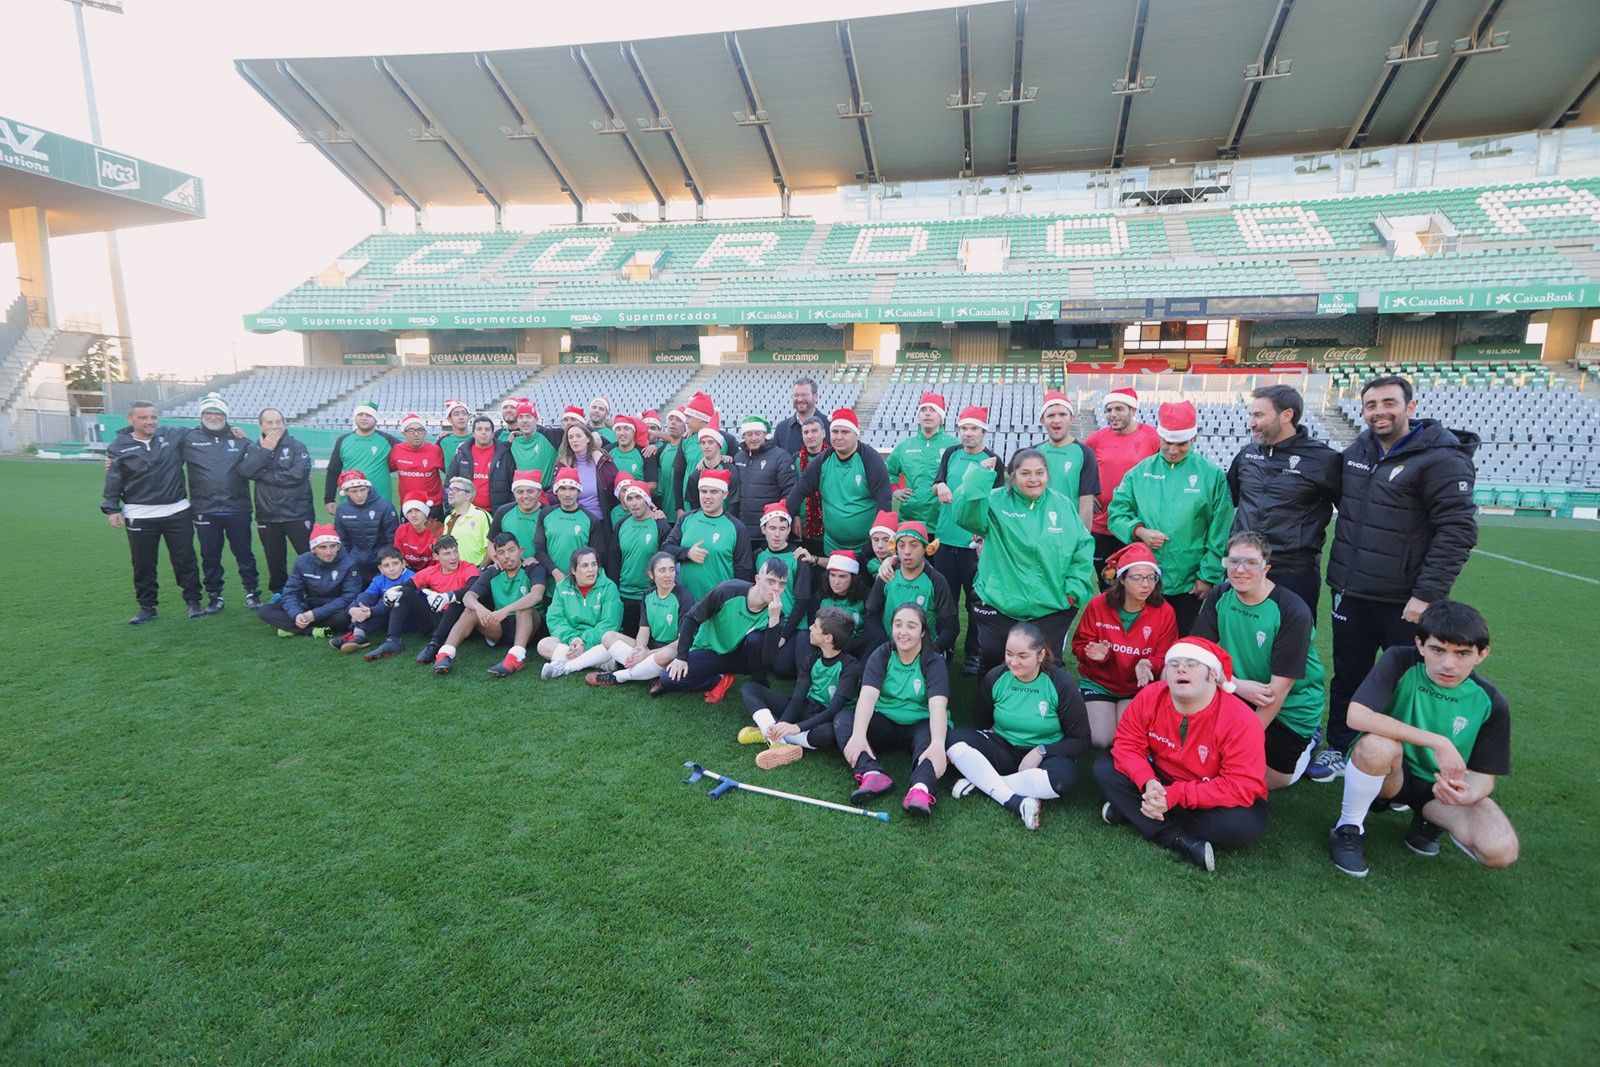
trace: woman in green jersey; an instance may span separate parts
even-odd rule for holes
[[[641,597],[637,632],[632,637],[619,632],[606,633],[604,643],[611,653],[614,664],[610,669],[589,673],[584,679],[592,686],[608,686],[631,681],[654,681],[677,654],[677,640],[683,617],[694,603],[677,579],[677,564],[671,552],[661,551],[652,556],[648,565],[652,588]]]

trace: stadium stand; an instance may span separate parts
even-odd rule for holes
[[[529,368],[513,366],[482,368],[412,368],[391,372],[359,390],[350,400],[368,400],[377,406],[379,426],[395,429],[406,414],[414,412],[422,416],[432,428],[440,428],[444,421],[443,405],[447,399],[460,398],[476,413],[487,412],[498,418],[498,401],[529,376]],[[305,425],[342,428],[348,424],[349,414],[344,405],[335,405],[306,419]]]
[[[385,368],[359,367],[322,368],[265,367],[226,385],[223,396],[236,416],[235,421],[245,422],[263,407],[279,408],[290,423],[381,376]],[[173,406],[164,414],[181,418],[198,418],[200,401],[196,399]],[[336,425],[344,425],[348,420],[348,413],[342,413]]]
[[[566,366],[546,371],[519,388],[517,395],[527,395],[536,403],[542,423],[557,424],[563,408],[570,404],[586,406],[593,397],[603,394],[610,402],[612,412],[636,415],[647,409],[659,409],[682,389],[698,368],[686,367],[580,367]]]
[[[855,407],[861,395],[863,384],[872,368],[863,366],[817,366],[795,365],[764,367],[725,367],[717,371],[702,387],[718,403],[723,429],[736,433],[739,420],[745,415],[753,413],[767,416],[776,423],[792,413],[790,398],[793,382],[799,377],[810,377],[818,383],[818,409],[824,416],[840,407]]]

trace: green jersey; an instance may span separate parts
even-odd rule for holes
[[[438,438],[437,442],[443,455],[444,469],[448,474],[451,470],[457,448],[462,445],[469,444],[473,439],[471,435],[459,435],[448,433]]]
[[[1022,682],[1005,667],[998,667],[989,675],[994,680],[986,686],[993,706],[994,731],[1010,744],[1022,747],[1033,747],[1051,744],[1063,739],[1058,708],[1063,698],[1052,671],[1042,670],[1032,682]]]
[[[556,467],[556,447],[540,432],[536,430],[530,435],[516,434],[509,439],[514,471],[541,471],[542,482],[546,487],[554,484]]]
[[[623,597],[630,600],[639,599],[651,585],[648,573],[648,560],[659,550],[663,536],[660,522],[648,516],[640,520],[630,515],[615,526],[619,563],[618,584]]]
[[[930,437],[919,426],[916,433],[897,444],[885,461],[891,479],[903,478],[912,495],[900,503],[899,512],[901,519],[921,521],[932,530],[943,508],[933,490],[942,455],[946,449],[959,446],[959,440],[941,426]]]
[[[1414,727],[1450,739],[1469,770],[1486,775],[1504,775],[1510,773],[1510,712],[1503,694],[1475,672],[1451,689],[1439,685],[1428,677],[1422,655],[1413,645],[1392,647],[1383,654],[1351,700]],[[1438,773],[1437,757],[1431,748],[1402,745],[1405,770],[1419,778],[1432,782]]]
[[[737,580],[722,583],[691,610],[691,624],[696,626],[688,648],[706,650],[719,654],[729,654],[736,650],[750,633],[768,629],[769,609],[765,606],[755,609],[749,607],[747,594],[752,587],[751,583]]]
[[[497,513],[499,531],[512,533],[522,547],[525,557],[531,559],[535,557],[537,537],[543,509],[537,507],[531,511],[524,511],[514,503]]]
[[[795,605],[795,590],[799,573],[795,550],[791,549],[781,552],[774,552],[769,548],[764,548],[756,555],[755,570],[758,574],[767,560],[775,558],[783,561],[788,569],[789,578],[781,598],[782,614],[785,618],[792,617]]]
[[[882,616],[886,629],[897,608],[904,604],[912,603],[923,609],[928,622],[931,640],[937,645],[939,641],[938,624],[938,608],[933,580],[930,576],[931,564],[926,564],[915,579],[906,579],[900,567],[894,568],[890,578],[883,585],[883,605]]]
[[[591,431],[605,441],[607,445],[613,446],[618,443],[614,430],[609,425],[604,425],[597,427],[590,425]]]
[[[563,643],[580,638],[586,648],[595,647],[606,632],[617,630],[621,623],[622,607],[618,587],[602,572],[597,576],[595,585],[585,593],[579,589],[574,579],[569,576],[558,584],[550,601],[546,622],[550,635]]]
[[[1107,511],[1108,531],[1123,542],[1132,543],[1136,526],[1166,533],[1168,540],[1153,553],[1161,569],[1164,594],[1188,594],[1197,579],[1215,584],[1224,578],[1221,562],[1233,523],[1234,507],[1224,471],[1193,449],[1178,464],[1170,464],[1159,453],[1139,462],[1127,473],[1113,495]]]
[[[468,590],[476,594],[482,604],[492,610],[506,607],[529,594],[533,587],[533,573],[536,566],[530,560],[514,571],[504,572],[498,566],[492,565],[481,571]]]
[[[1227,582],[1217,584],[1202,606],[1190,633],[1218,642],[1230,655],[1236,677],[1267,684],[1274,675],[1294,680],[1275,718],[1298,736],[1309,739],[1320,725],[1326,692],[1325,671],[1315,645],[1314,628],[1309,609],[1297,595],[1281,586],[1275,586],[1261,604],[1246,605]]]
[[[709,553],[704,563],[693,563],[685,553],[680,555],[680,580],[693,600],[700,600],[719,584],[735,577],[737,572],[749,565],[749,548],[740,524],[725,512],[715,517],[708,516],[702,511],[697,509],[685,513],[669,540],[685,552],[698,543]]]
[[[684,600],[677,588],[663,597],[652,588],[642,599],[642,620],[648,628],[651,643],[656,646],[668,644],[677,640],[685,607]]]
[[[969,469],[980,468],[984,461],[991,458],[996,459],[996,470],[992,473],[986,471],[992,486],[1002,485],[1004,478],[996,453],[986,448],[971,454],[959,445],[946,451],[940,465],[945,484],[952,489],[961,484]],[[958,524],[955,517],[955,509],[951,507],[940,511],[934,533],[941,544],[960,549],[972,548],[974,532]]]
[[[830,594],[822,597],[818,604],[818,609],[827,608],[835,608],[843,612],[851,618],[854,624],[854,629],[850,640],[853,641],[861,636],[864,623],[864,601],[834,597]]]
[[[1074,441],[1064,445],[1055,445],[1047,439],[1034,447],[1045,457],[1049,476],[1049,484],[1065,495],[1075,498],[1087,495],[1098,495],[1101,488],[1098,473],[1098,466],[1093,453],[1082,442]]]
[[[869,542],[871,525],[879,510],[869,486],[862,450],[858,448],[847,460],[840,459],[836,453],[828,452],[823,460],[819,482],[824,526],[824,547],[830,553],[837,548],[857,549]]]
[[[618,472],[636,480],[642,480],[645,468],[645,463],[643,455],[637,448],[626,450],[619,448],[614,448],[609,452]]]
[[[863,672],[862,685],[879,690],[875,711],[893,722],[903,725],[912,725],[928,721],[930,717],[929,701],[934,697],[948,697],[949,689],[948,673],[942,655],[921,653],[909,664],[904,663],[892,643],[879,647],[868,660]]]
[[[813,658],[810,665],[807,698],[826,707],[833,701],[840,683],[844,666],[848,656],[842,652],[835,655],[831,661],[819,655]]]
[[[682,441],[676,443],[668,442],[658,446],[659,469],[661,473],[656,495],[659,500],[662,511],[670,518],[674,517],[683,500],[682,485],[675,483],[672,476],[678,456],[682,449]]]
[[[567,512],[558,505],[550,505],[544,509],[539,531],[540,548],[539,552],[540,560],[553,572],[558,569],[565,576],[570,566],[571,554],[576,549],[590,544],[593,520],[581,507]]]
[[[344,434],[339,438],[336,448],[342,471],[360,470],[371,483],[371,495],[392,501],[395,497],[391,470],[389,464],[392,446],[390,439],[375,430],[364,436],[354,431]],[[442,501],[430,501],[437,506]]]

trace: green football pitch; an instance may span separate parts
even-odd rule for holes
[[[1600,910],[1594,685],[1581,679],[1596,648],[1600,535],[1583,529],[1487,525],[1471,562],[1456,593],[1486,611],[1496,639],[1484,671],[1513,705],[1514,770],[1495,793],[1520,831],[1524,859],[1509,871],[1484,871],[1452,847],[1425,861],[1403,849],[1404,815],[1371,817],[1365,882],[1338,874],[1325,854],[1339,787],[1303,783],[1274,796],[1267,837],[1208,876],[1100,821],[1094,788],[1047,806],[1037,834],[985,798],[941,799],[931,823],[876,822],[743,793],[707,800],[707,784],[682,785],[685,759],[780,788],[843,801],[850,781],[837,755],[814,754],[769,775],[733,740],[744,714],[735,698],[719,706],[524,674],[497,684],[483,675],[491,655],[468,644],[452,677],[436,678],[406,657],[369,665],[308,640],[280,640],[243,609],[236,579],[223,616],[189,621],[163,562],[162,619],[135,630],[126,541],[97,514],[97,466],[0,461],[0,594],[7,660],[0,689],[0,1062],[124,1061],[926,1063],[1418,1061],[1594,1062],[1600,1053]],[[958,722],[972,690],[963,679],[952,702]]]

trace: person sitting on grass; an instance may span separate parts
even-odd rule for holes
[[[1019,622],[1012,627],[1005,645],[1005,665],[993,669],[981,680],[972,716],[973,727],[952,731],[947,748],[948,760],[964,776],[953,785],[952,797],[960,798],[978,789],[1020,818],[1027,830],[1039,829],[1041,800],[1064,797],[1076,789],[1080,775],[1075,760],[1088,749],[1090,730],[1084,702],[1069,672],[1057,665],[1042,630],[1032,622]]]
[[[608,663],[611,656],[603,640],[607,634],[615,632],[622,622],[622,603],[618,587],[601,569],[598,555],[594,548],[584,545],[573,549],[569,558],[566,576],[554,587],[546,619],[549,634],[538,642],[537,650],[548,661],[541,670],[541,679],[550,680]]]
[[[833,608],[840,610],[852,621],[853,631],[842,648],[861,659],[868,649],[866,642],[866,618],[868,587],[860,571],[860,564],[854,551],[841,548],[816,564],[826,566],[824,578],[813,585],[811,596],[797,608],[804,618],[814,618],[820,609]]]
[[[677,565],[671,553],[662,550],[649,559],[648,570],[652,587],[641,599],[639,624],[636,634],[630,637],[620,633],[606,635],[606,647],[611,651],[614,665],[611,669],[586,674],[585,679],[590,686],[608,686],[630,681],[654,681],[676,656],[678,637],[683,617],[693,607],[693,602],[677,580]]]
[[[1505,697],[1475,671],[1490,653],[1490,631],[1482,614],[1465,603],[1441,599],[1421,613],[1413,646],[1392,646],[1380,658],[1350,701],[1347,724],[1360,734],[1346,761],[1341,814],[1329,837],[1333,863],[1344,873],[1363,878],[1368,872],[1363,826],[1368,812],[1379,798],[1409,805],[1414,815],[1404,843],[1419,856],[1436,856],[1442,830],[1471,858],[1489,868],[1506,868],[1517,861],[1521,846],[1511,822],[1491,796],[1498,778],[1510,772],[1510,710]]]
[[[747,672],[749,651],[746,639],[754,632],[765,631],[764,643],[759,654],[770,660],[776,647],[781,623],[781,596],[790,576],[787,565],[780,559],[773,558],[765,563],[753,582],[734,579],[720,583],[684,615],[674,657],[652,687],[650,693],[704,691],[706,703],[718,703],[726,696],[738,673]]]
[[[377,574],[350,606],[350,629],[340,636],[331,639],[332,646],[346,655],[367,648],[371,645],[368,633],[386,632],[389,613],[403,592],[402,586],[414,576],[414,572],[407,567],[399,550],[392,547],[385,547],[377,551]]]
[[[1225,580],[1214,588],[1203,603],[1191,632],[1219,643],[1233,659],[1237,695],[1253,707],[1265,726],[1268,789],[1284,788],[1297,782],[1307,769],[1320,736],[1320,723],[1326,695],[1325,673],[1316,645],[1311,611],[1295,591],[1269,580],[1271,549],[1264,534],[1244,529],[1230,535],[1223,563]]]
[[[880,763],[877,748],[891,746],[909,749],[913,766],[911,784],[901,804],[905,812],[929,817],[935,802],[934,786],[947,769],[946,742],[948,723],[949,677],[945,659],[933,645],[925,612],[913,603],[902,604],[891,617],[890,641],[873,652],[863,667],[862,684],[855,706],[841,711],[834,721],[834,736],[857,783],[850,802],[859,805],[888,793],[895,785]]]
[[[1091,744],[1097,749],[1109,748],[1119,720],[1138,691],[1155,680],[1166,651],[1177,638],[1176,615],[1165,602],[1160,586],[1160,569],[1150,548],[1137,542],[1111,554],[1104,569],[1107,589],[1089,600],[1071,642],[1078,669],[1080,690],[1084,699],[1091,728]]]
[[[865,606],[865,649],[870,652],[888,641],[885,622],[902,603],[913,603],[931,613],[930,622],[935,647],[948,658],[959,634],[958,604],[943,574],[928,564],[928,556],[936,551],[937,543],[930,540],[926,526],[920,521],[908,520],[899,524],[894,542],[896,555],[880,564]]]
[[[545,578],[542,569],[533,560],[524,560],[521,545],[513,534],[503,532],[495,535],[490,545],[495,564],[482,570],[462,598],[463,611],[448,633],[433,664],[435,675],[451,674],[459,644],[474,632],[479,633],[490,647],[510,646],[502,662],[488,668],[489,677],[507,678],[524,668],[528,646],[538,625],[538,607],[545,592]]]
[[[431,665],[437,657],[440,647],[462,611],[460,600],[467,587],[478,577],[479,568],[461,559],[459,545],[454,537],[447,535],[438,538],[433,546],[434,563],[416,572],[411,580],[400,587],[402,592],[389,614],[387,637],[378,647],[364,654],[364,660],[374,661],[395,655],[404,650],[403,635],[412,630],[428,634],[428,640],[415,659],[418,664]]]
[[[394,546],[401,554],[407,567],[416,572],[434,565],[434,548],[439,536],[439,524],[430,518],[430,507],[425,500],[405,500],[400,511],[405,521],[395,530]]]
[[[855,628],[849,616],[835,608],[823,608],[818,611],[808,630],[808,652],[801,666],[792,695],[786,696],[754,681],[745,683],[740,694],[756,725],[741,728],[737,740],[742,744],[766,744],[770,746],[756,756],[757,767],[770,770],[801,758],[805,750],[831,750],[837,748],[832,723],[860,686],[861,670],[859,662],[843,649]],[[773,709],[781,706],[781,713],[775,717]]]
[[[361,470],[353,468],[342,472],[339,485],[343,498],[336,506],[333,523],[344,547],[354,560],[362,583],[370,582],[378,572],[377,557],[379,550],[392,544],[400,523],[399,517],[391,503],[383,498],[371,496],[371,483]]]
[[[329,524],[319,524],[313,527],[309,541],[311,549],[297,558],[290,570],[280,599],[262,606],[257,613],[262,621],[276,628],[279,637],[306,636],[324,637],[348,631],[350,622],[348,610],[361,589],[355,561],[344,551],[335,528]]]
[[[1268,817],[1263,726],[1250,707],[1233,694],[1232,666],[1227,652],[1207,639],[1192,637],[1176,641],[1165,654],[1164,679],[1142,688],[1118,723],[1110,751],[1099,756],[1092,771],[1105,801],[1100,814],[1109,825],[1129,824],[1146,839],[1169,849],[1207,872],[1215,870],[1215,848],[1244,849],[1264,834]]]

